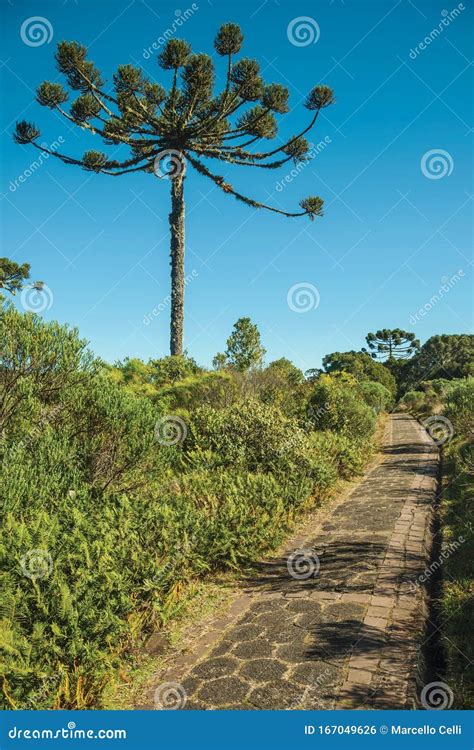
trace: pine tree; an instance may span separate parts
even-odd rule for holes
[[[398,328],[396,329],[385,329],[379,330],[374,333],[368,333],[366,339],[372,358],[385,360],[404,359],[408,358],[419,350],[420,346],[420,342],[416,339],[415,334]]]
[[[261,366],[266,352],[262,345],[259,331],[256,325],[247,317],[243,317],[238,319],[234,325],[233,330],[227,341],[227,348],[225,354],[225,359],[228,365],[239,372],[245,372],[253,368]],[[214,359],[215,365],[218,358],[222,355],[217,355]]]
[[[333,103],[333,92],[326,86],[316,86],[309,93],[304,106],[312,113],[307,127],[284,143],[268,150],[258,150],[260,140],[276,138],[278,128],[275,115],[289,112],[288,90],[279,83],[265,84],[260,74],[258,62],[248,58],[234,59],[241,49],[243,38],[240,28],[229,22],[220,27],[214,43],[217,54],[227,59],[226,83],[221,93],[214,94],[214,63],[208,54],[194,54],[186,40],[170,39],[158,57],[158,66],[172,74],[168,89],[146,78],[141,69],[130,64],[120,65],[113,77],[113,91],[108,87],[94,63],[87,59],[87,49],[76,41],[59,43],[56,55],[57,69],[64,74],[70,91],[79,93],[67,111],[64,106],[70,94],[60,83],[44,81],[37,90],[37,101],[42,105],[58,112],[75,125],[101,137],[107,145],[118,147],[125,145],[131,150],[127,158],[119,160],[95,150],[86,151],[80,159],[44,147],[37,142],[41,132],[34,124],[24,121],[17,123],[14,139],[18,144],[30,144],[67,164],[79,166],[90,171],[114,176],[140,172],[170,179],[171,211],[169,215],[171,258],[171,355],[181,355],[183,350],[185,222],[184,184],[188,164],[223,191],[254,208],[265,209],[288,217],[307,216],[312,220],[322,214],[323,201],[318,197],[308,197],[300,202],[300,211],[288,212],[261,202],[239,192],[222,176],[216,173],[204,160],[273,170],[290,161],[300,163],[308,158],[309,145],[304,136],[314,125],[322,109]]]
[[[30,265],[27,263],[19,264],[5,257],[0,257],[0,289],[4,289],[14,295],[23,288],[24,284],[30,277]],[[43,288],[43,282],[37,281],[32,285],[39,290]]]

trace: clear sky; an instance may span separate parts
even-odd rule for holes
[[[282,140],[299,131],[309,117],[303,99],[315,83],[333,87],[337,103],[323,112],[310,140],[326,144],[294,179],[289,164],[278,171],[220,168],[239,191],[292,211],[303,196],[320,195],[325,201],[325,215],[312,223],[306,218],[291,219],[252,209],[223,194],[208,180],[187,170],[187,273],[185,343],[188,353],[206,366],[223,347],[237,317],[249,316],[259,325],[268,361],[286,355],[302,368],[317,367],[326,353],[361,348],[366,332],[384,327],[401,327],[415,332],[423,342],[433,334],[470,332],[472,321],[472,66],[472,4],[428,0],[322,0],[318,2],[264,0],[231,2],[214,0],[159,2],[155,0],[14,0],[4,1],[2,51],[2,254],[32,265],[32,278],[44,280],[52,294],[44,317],[75,325],[97,353],[109,361],[129,357],[154,358],[169,353],[169,240],[168,236],[169,182],[143,173],[114,178],[90,173],[50,158],[20,183],[19,179],[40,152],[11,143],[16,119],[27,119],[41,126],[42,142],[63,141],[62,151],[75,157],[102,144],[34,102],[34,91],[42,80],[62,80],[54,65],[55,44],[63,39],[81,41],[109,83],[118,64],[136,63],[150,78],[167,84],[168,78],[147,51],[168,29],[191,42],[195,51],[212,52],[215,33],[223,21],[240,23],[246,40],[241,54],[259,59],[265,81],[283,83],[290,89],[291,113],[280,117]],[[28,24],[23,23],[40,15],[45,37],[28,38]],[[214,54],[218,85],[222,85],[225,61]],[[309,287],[309,296],[289,294],[297,283]],[[308,37],[297,19],[308,16]],[[164,310],[143,322],[160,304]]]

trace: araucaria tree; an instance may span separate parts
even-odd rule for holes
[[[168,88],[147,79],[140,68],[128,64],[119,66],[113,77],[113,88],[108,87],[93,62],[87,59],[87,49],[76,42],[60,42],[56,55],[57,68],[65,75],[69,89],[78,94],[67,111],[64,106],[70,95],[61,84],[45,81],[37,89],[37,102],[55,110],[80,128],[101,136],[106,144],[115,148],[111,155],[90,149],[79,159],[51,150],[37,143],[41,133],[34,124],[24,121],[17,123],[15,141],[21,144],[31,144],[68,164],[80,166],[89,171],[116,176],[139,171],[170,180],[171,210],[169,217],[171,240],[171,354],[181,354],[183,347],[185,225],[184,182],[188,164],[223,191],[254,208],[266,209],[288,217],[307,216],[312,219],[322,214],[323,201],[318,197],[309,197],[300,202],[300,211],[288,212],[261,202],[238,191],[222,176],[216,173],[208,161],[274,170],[292,159],[297,164],[307,158],[310,146],[304,136],[314,125],[321,110],[333,103],[333,92],[326,86],[316,86],[309,93],[305,105],[311,114],[307,127],[284,143],[262,151],[261,140],[276,138],[278,128],[275,115],[289,112],[288,90],[279,83],[265,84],[261,77],[258,62],[248,57],[233,61],[242,46],[243,38],[240,27],[228,22],[220,27],[214,43],[217,53],[227,59],[226,83],[220,93],[214,93],[214,64],[209,54],[193,54],[189,43],[176,39],[169,40],[158,58],[159,67],[172,74]],[[130,150],[126,155],[118,157],[126,146]]]
[[[408,358],[417,352],[420,347],[420,343],[413,333],[398,329],[383,329],[379,330],[374,333],[368,333],[366,339],[371,355],[374,359],[390,360],[397,359],[404,359]]]

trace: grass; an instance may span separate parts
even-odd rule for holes
[[[472,554],[474,538],[474,485],[472,473],[468,473],[460,460],[460,445],[453,444],[446,450],[443,471],[443,484],[440,510],[443,527],[443,550],[452,549],[452,545],[456,545],[454,553],[449,555],[444,564],[444,573],[440,606],[441,616],[441,635],[446,657],[446,668],[445,681],[453,691],[455,699],[452,708],[465,709],[472,708],[474,701],[474,609],[473,605],[474,583],[474,558]]]

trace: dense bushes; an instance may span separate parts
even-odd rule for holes
[[[5,536],[0,548],[1,641],[0,693],[5,708],[80,708],[100,706],[105,685],[114,677],[134,641],[177,614],[185,584],[194,577],[244,564],[275,547],[291,526],[299,510],[342,478],[361,472],[384,391],[360,385],[350,376],[325,376],[314,384],[302,382],[301,373],[285,359],[264,370],[247,373],[231,371],[206,372],[187,358],[166,358],[146,364],[134,359],[112,368],[94,358],[74,330],[7,307],[1,312],[0,415],[2,473],[0,500]],[[186,423],[187,436],[182,444],[167,445],[155,440],[156,421],[177,411]]]
[[[192,411],[196,404],[206,404],[215,409],[223,408],[235,400],[237,392],[237,384],[228,372],[220,371],[216,372],[207,372],[188,376],[172,384],[161,387],[156,396],[158,403],[168,410],[172,411],[182,409],[188,412]]]
[[[464,378],[474,374],[474,336],[469,334],[462,334],[458,335],[436,335],[427,340],[416,355],[404,363],[400,370],[395,372],[400,389],[402,393],[412,389],[417,389],[422,381],[444,378],[449,380]]]
[[[242,468],[249,471],[262,472],[272,472],[278,475],[290,475],[295,471],[311,474],[311,454],[307,437],[294,421],[287,418],[276,408],[254,401],[244,403],[240,403],[221,410],[214,410],[207,407],[198,408],[191,417],[188,436],[185,446],[186,450],[195,448],[214,451],[218,455],[222,466]]]
[[[375,423],[375,413],[364,400],[357,381],[350,375],[339,372],[338,376],[323,375],[317,380],[309,402],[309,413],[316,429],[337,431],[350,436],[356,439],[370,437],[374,431]]]
[[[442,547],[444,552],[442,594],[439,602],[441,627],[440,632],[446,655],[447,669],[443,678],[454,692],[455,700],[453,708],[470,708],[474,699],[474,652],[472,636],[474,625],[473,591],[474,585],[474,563],[472,553],[474,538],[474,446],[473,437],[474,415],[474,378],[452,380],[440,379],[420,384],[423,390],[408,392],[402,400],[402,406],[421,418],[440,414],[443,474],[441,492],[440,513],[442,524]],[[446,418],[451,424],[448,430],[445,425]]]
[[[454,381],[454,385],[447,392],[446,396],[445,413],[447,417],[451,419],[455,427],[456,432],[466,439],[472,439],[474,436],[474,377],[461,382]]]
[[[454,708],[471,708],[474,700],[474,649],[472,635],[474,628],[474,559],[472,553],[474,541],[474,444],[473,440],[474,420],[474,377],[459,381],[454,381],[446,396],[445,415],[453,423],[454,437],[444,450],[444,478],[441,507],[441,514],[444,526],[443,543],[445,548],[457,542],[454,553],[450,554],[445,562],[446,570],[443,583],[443,593],[441,603],[442,634],[447,656],[447,680],[454,691],[456,701]]]
[[[351,351],[349,352],[335,352],[324,357],[323,361],[323,365],[327,373],[346,372],[352,375],[360,382],[368,381],[380,383],[395,397],[397,389],[396,380],[390,370],[386,365],[376,361],[367,352],[359,352]]]
[[[383,385],[379,382],[362,381],[360,384],[360,390],[364,400],[377,414],[381,412],[390,410],[392,408],[394,401],[392,393]]]
[[[106,379],[76,332],[54,323],[46,324],[34,315],[21,315],[11,308],[1,314],[0,397],[2,420],[0,504],[5,535],[0,551],[3,698],[6,705],[18,707],[81,707],[97,704],[104,684],[118,663],[119,643],[131,633],[128,618],[133,615],[145,570],[133,570],[131,545],[154,544],[160,537],[160,529],[153,522],[154,538],[135,539],[129,530],[133,525],[142,536],[147,529],[138,516],[140,494],[137,490],[165,473],[163,457],[156,449],[152,432],[157,417],[149,401],[135,397]]]
[[[323,456],[326,461],[331,461],[335,475],[347,479],[362,472],[373,449],[373,444],[370,438],[358,440],[354,440],[347,435],[328,430],[321,432],[315,432],[311,437],[312,444],[318,455]]]

